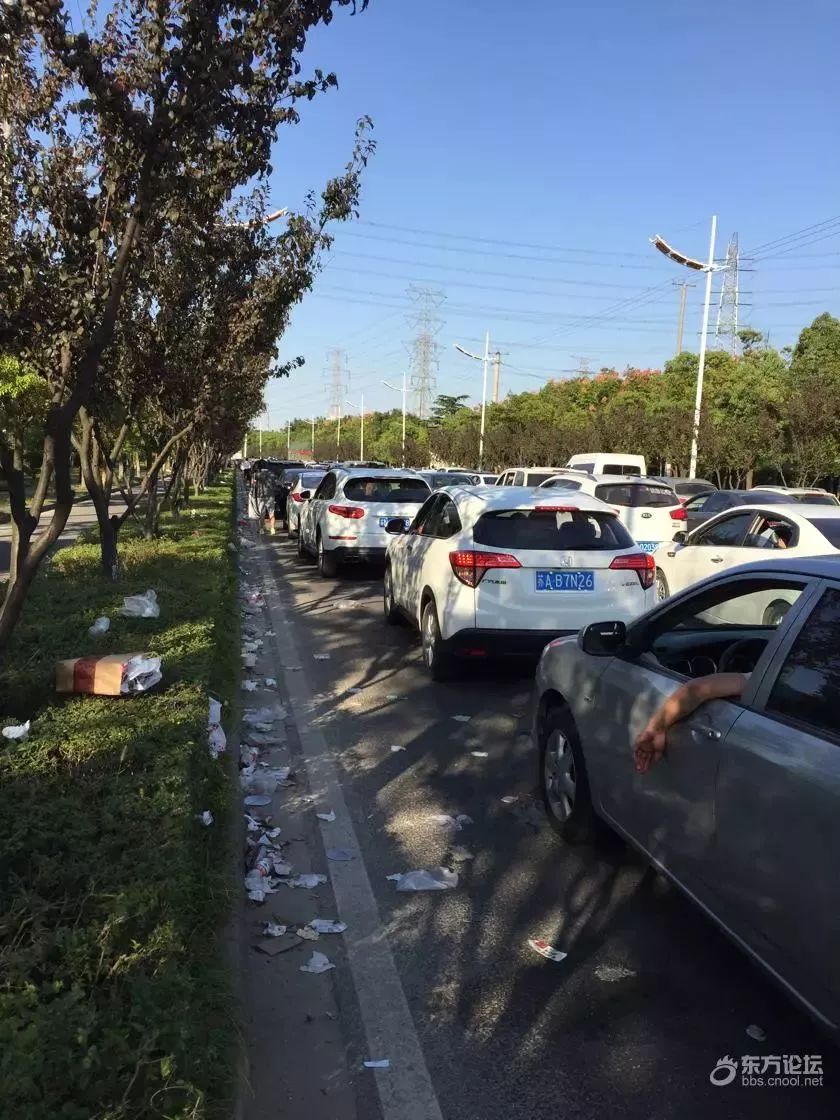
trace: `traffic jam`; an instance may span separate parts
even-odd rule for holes
[[[532,754],[541,810],[562,843],[594,843],[607,831],[619,836],[721,928],[802,1011],[835,1036],[840,1024],[840,971],[837,959],[840,908],[835,874],[813,872],[840,859],[840,502],[825,490],[766,487],[724,492],[705,480],[648,477],[641,455],[575,455],[564,468],[509,468],[495,478],[465,470],[420,471],[377,464],[253,464],[250,491],[263,525],[288,534],[312,578],[336,581],[362,571],[380,587],[384,627],[408,628],[433,687],[472,673],[501,664],[535,676],[530,721]]]

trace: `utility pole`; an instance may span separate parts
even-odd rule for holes
[[[681,289],[680,296],[677,336],[677,346],[676,353],[679,354],[683,352],[683,339],[687,292],[687,288],[697,286],[686,281],[679,282],[674,280],[672,283]]]
[[[493,403],[498,403],[499,399],[501,366],[501,351],[496,351],[493,358]]]
[[[455,349],[462,354],[474,360],[482,362],[483,372],[479,448],[479,460],[478,467],[480,472],[483,468],[487,390],[488,368],[490,360],[490,334],[488,330],[485,337],[485,346],[483,356],[474,354],[456,343],[454,345]]]
[[[362,394],[360,399],[360,403],[359,407],[360,411],[360,460],[364,462],[364,395]],[[352,407],[354,403],[348,400],[346,403]]]
[[[287,419],[287,458],[291,459],[290,448],[290,421],[291,420]]]
[[[711,223],[709,254],[706,270],[706,279],[700,345],[692,437],[689,478],[693,480],[696,476],[700,422],[709,318],[716,235],[717,217],[713,215]]]
[[[402,379],[402,387],[400,388],[387,381],[383,380],[382,384],[387,387],[402,394],[402,460],[401,464],[404,468],[406,464],[406,424],[407,402],[407,375],[403,372]]]
[[[315,431],[316,421],[315,417],[312,417],[311,422],[311,450],[313,461],[315,457]]]
[[[443,325],[437,309],[445,302],[445,295],[439,290],[410,284],[406,293],[418,309],[408,317],[409,324],[415,327],[417,332],[409,348],[411,373],[411,386],[415,395],[416,412],[420,419],[428,419],[437,381],[438,357],[440,346],[435,340]]]

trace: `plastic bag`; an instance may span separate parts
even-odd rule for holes
[[[390,875],[388,879],[396,882],[398,891],[436,891],[450,889],[457,887],[459,879],[458,873],[443,867],[439,867],[428,870],[423,869]]]
[[[155,590],[149,589],[145,593],[132,596],[125,597],[120,612],[124,617],[151,618],[157,618],[160,614],[160,609],[157,600],[157,596]]]
[[[129,659],[126,663],[120,688],[123,694],[135,694],[147,691],[162,680],[161,665],[161,658],[152,656],[138,656]]]
[[[101,636],[109,630],[110,626],[110,619],[106,616],[99,616],[88,630],[88,634],[93,637]]]
[[[28,720],[23,723],[18,725],[10,725],[2,729],[2,735],[6,740],[18,741],[26,739],[30,729],[30,721]]]

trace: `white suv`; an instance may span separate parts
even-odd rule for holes
[[[385,530],[386,524],[396,518],[407,527],[431,491],[427,483],[413,471],[334,468],[326,473],[309,501],[302,505],[299,512],[298,554],[303,558],[309,554],[316,555],[321,576],[333,578],[343,562],[383,560],[389,539]]]
[[[662,543],[672,541],[675,532],[686,530],[686,511],[672,487],[661,480],[643,477],[601,474],[582,476],[576,472],[561,472],[542,483],[540,489],[589,494],[600,499],[613,508],[640,548],[651,555]]]
[[[537,655],[549,641],[603,618],[629,621],[655,604],[653,557],[640,551],[612,509],[595,498],[529,488],[496,486],[473,489],[447,487],[434,494],[422,507],[408,530],[396,519],[386,527],[393,536],[388,548],[384,581],[384,612],[389,623],[404,616],[420,628],[425,664],[434,679],[441,680],[452,674],[456,657],[476,659],[492,655]]]

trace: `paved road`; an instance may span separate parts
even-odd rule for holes
[[[56,549],[66,547],[74,542],[81,531],[95,527],[97,523],[95,512],[90,498],[78,498],[75,502],[66,526],[56,545]],[[0,582],[7,578],[9,570],[11,547],[11,524],[0,525]],[[41,526],[47,528],[51,515],[50,508],[42,514]],[[112,512],[124,509],[124,503],[120,499],[111,506]]]
[[[324,734],[334,763],[441,1113],[445,1120],[536,1120],[621,1118],[706,1120],[711,1115],[779,1120],[794,1110],[813,1117],[837,1117],[839,1052],[694,907],[615,839],[593,848],[569,848],[542,822],[534,801],[535,765],[527,730],[532,674],[505,669],[473,671],[454,684],[433,685],[423,672],[413,632],[385,625],[380,610],[380,578],[366,571],[328,582],[296,557],[293,546],[281,537],[264,545],[278,600],[273,616],[287,629],[301,667],[295,688],[312,700],[307,718]],[[794,1090],[710,1085],[709,1073],[723,1055],[823,1054],[826,1085]],[[427,819],[432,814],[461,812],[475,821],[454,839],[474,853],[474,861],[460,864],[461,883],[454,892],[397,894],[387,874],[439,864],[450,843],[449,835]],[[356,1062],[367,1001],[336,948],[337,971],[332,973],[348,1052]],[[525,944],[538,935],[569,954],[561,964],[543,960]],[[358,1117],[379,1116],[375,1097],[359,1096]],[[756,1043],[744,1033],[749,1024],[761,1025],[768,1040]],[[328,866],[316,851],[315,870]],[[401,1053],[383,1055],[399,1066]]]

